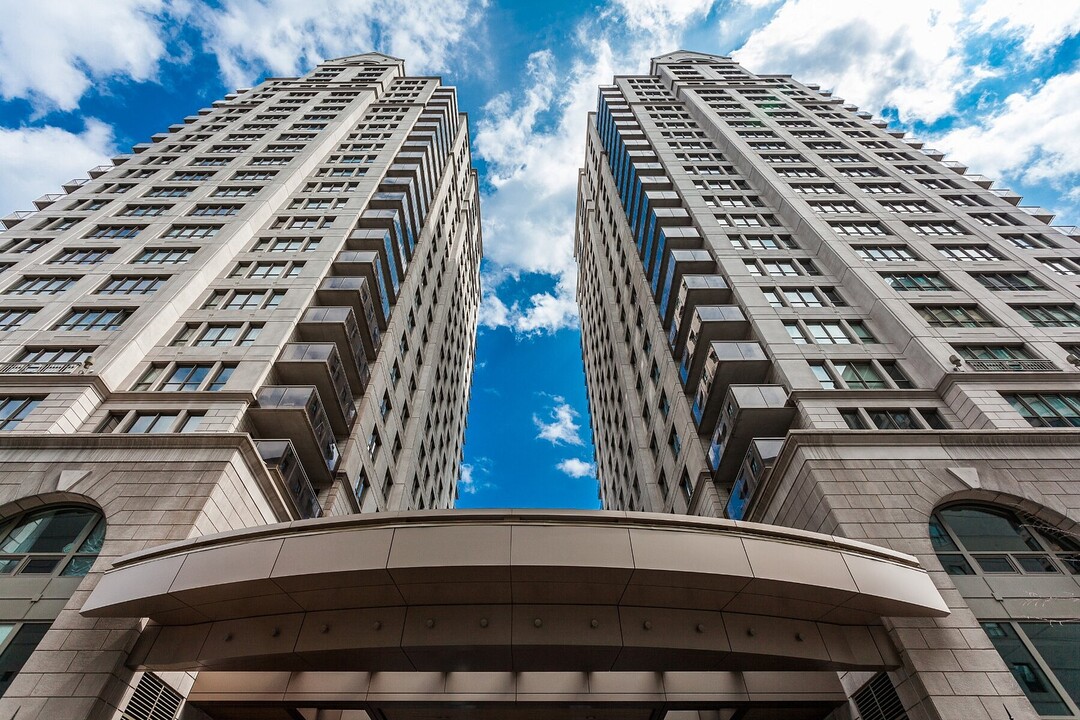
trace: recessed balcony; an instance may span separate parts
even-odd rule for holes
[[[360,327],[351,307],[308,307],[296,327],[297,337],[301,340],[312,342],[331,342],[335,344],[354,394],[358,396],[363,394],[369,381],[370,371]]]
[[[762,346],[757,342],[729,342],[720,341],[710,343],[708,353],[695,395],[692,412],[699,429],[715,427],[727,388],[734,383],[763,383],[768,373],[771,364]]]
[[[332,474],[340,458],[338,447],[317,389],[313,386],[263,386],[257,393],[257,404],[248,409],[248,415],[261,438],[286,438],[291,441],[309,478],[318,486],[328,485],[332,479]]]
[[[730,485],[747,450],[753,438],[782,436],[787,433],[796,415],[795,407],[788,404],[788,394],[784,387],[777,385],[731,385],[725,398],[720,416],[711,436],[708,454],[708,461],[716,482],[723,486]]]
[[[320,304],[328,306],[344,306],[352,308],[359,321],[366,326],[368,332],[361,334],[367,358],[370,362],[375,360],[381,340],[381,335],[375,315],[374,305],[367,280],[361,277],[328,277],[323,279],[316,292],[316,298]]]
[[[704,246],[704,242],[697,229],[691,226],[664,226],[658,230],[653,249],[653,255],[647,267],[647,274],[654,297],[658,299],[663,282],[667,275],[667,271],[672,262],[671,255],[675,251],[700,249]],[[657,213],[667,212],[667,209],[661,208],[656,210]]]
[[[703,305],[695,308],[690,321],[690,328],[679,364],[680,378],[687,393],[692,394],[701,375],[711,343],[715,341],[745,340],[750,330],[750,324],[738,305]]]
[[[694,275],[716,275],[716,264],[711,254],[705,249],[675,250],[671,252],[665,276],[662,280],[658,296],[659,311],[664,327],[669,327],[674,313],[675,300],[672,296],[680,288],[683,276]]]
[[[719,275],[688,275],[681,278],[668,337],[675,359],[681,357],[688,337],[695,308],[700,305],[723,305],[731,302],[731,292],[724,278]]]
[[[286,491],[286,496],[292,500],[297,515],[302,519],[318,518],[322,514],[315,490],[305,472],[291,441],[283,439],[281,440],[259,440],[255,442],[258,451],[271,474]]]
[[[370,251],[378,253],[383,274],[383,281],[382,286],[386,293],[387,300],[390,305],[395,304],[405,269],[399,262],[399,257],[403,256],[403,248],[398,248],[398,238],[391,231],[381,228],[355,228],[350,233],[345,244],[349,250],[362,251]]]
[[[379,253],[375,251],[362,251],[346,250],[339,253],[335,259],[333,265],[335,273],[344,276],[354,276],[363,277],[369,281],[371,287],[377,289],[378,298],[375,304],[376,318],[380,329],[385,332],[390,313],[390,300],[385,288],[383,261]]]
[[[746,510],[756,490],[770,473],[784,442],[784,438],[755,438],[751,442],[732,488],[726,508],[726,517],[733,520],[744,519]]]
[[[313,385],[317,388],[335,436],[346,437],[356,420],[357,412],[354,400],[336,344],[332,343],[289,343],[284,347],[275,364],[275,368],[282,382],[291,385]]]

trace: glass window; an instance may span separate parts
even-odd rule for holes
[[[1072,714],[1062,698],[1052,685],[1043,669],[1020,638],[1012,623],[1004,622],[982,622],[983,628],[1022,689],[1038,713],[1045,716],[1067,716]],[[1071,664],[1075,666],[1075,645],[1071,653],[1073,657]],[[1075,683],[1075,670],[1072,678]]]
[[[1073,394],[1049,393],[1040,394],[1028,393],[1006,394],[1002,396],[1033,427],[1054,428],[1080,427],[1080,396]]]
[[[14,430],[25,417],[33,411],[40,402],[42,398],[22,397],[0,397],[0,431]]]

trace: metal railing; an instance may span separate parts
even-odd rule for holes
[[[87,371],[89,366],[83,362],[43,362],[28,361],[24,362],[0,362],[0,374],[33,374],[38,375],[42,374],[65,375],[83,374]]]
[[[1031,359],[1025,360],[978,360],[970,359],[966,362],[972,370],[992,372],[1015,371],[1059,371],[1058,367],[1048,360]]]

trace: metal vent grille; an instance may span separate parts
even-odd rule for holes
[[[147,672],[143,674],[122,716],[122,720],[175,720],[181,704],[183,700],[182,696],[152,673]]]
[[[909,720],[893,684],[887,674],[883,672],[878,674],[852,696],[862,720]]]

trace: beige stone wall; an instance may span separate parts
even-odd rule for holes
[[[876,544],[914,555],[930,573],[953,613],[941,620],[888,619],[887,628],[905,663],[892,677],[911,720],[1009,720],[1030,720],[1038,717],[979,623],[979,619],[1075,617],[1080,598],[1080,585],[1071,578],[1054,577],[1047,581],[1025,575],[1016,597],[1004,597],[997,591],[976,600],[964,600],[954,578],[943,571],[929,539],[928,523],[931,513],[944,503],[962,500],[991,503],[1015,509],[1065,531],[1075,532],[1080,521],[1080,494],[1075,483],[1080,471],[1080,448],[1076,431],[1023,431],[1012,433],[847,433],[831,436],[825,433],[795,433],[746,519],[823,532]],[[1040,602],[1035,596],[1056,595],[1058,601]]]
[[[142,626],[141,620],[88,619],[78,614],[81,606],[112,559],[143,549],[196,536],[273,523],[288,519],[268,503],[262,487],[271,482],[246,436],[99,436],[37,437],[7,435],[0,437],[0,519],[34,507],[58,502],[73,502],[97,507],[108,522],[104,546],[92,572],[82,579],[70,600],[20,597],[18,581],[5,580],[4,619],[56,620],[0,702],[0,719],[72,720],[113,718],[139,678],[124,665]],[[179,676],[168,678],[182,691],[191,681]]]

